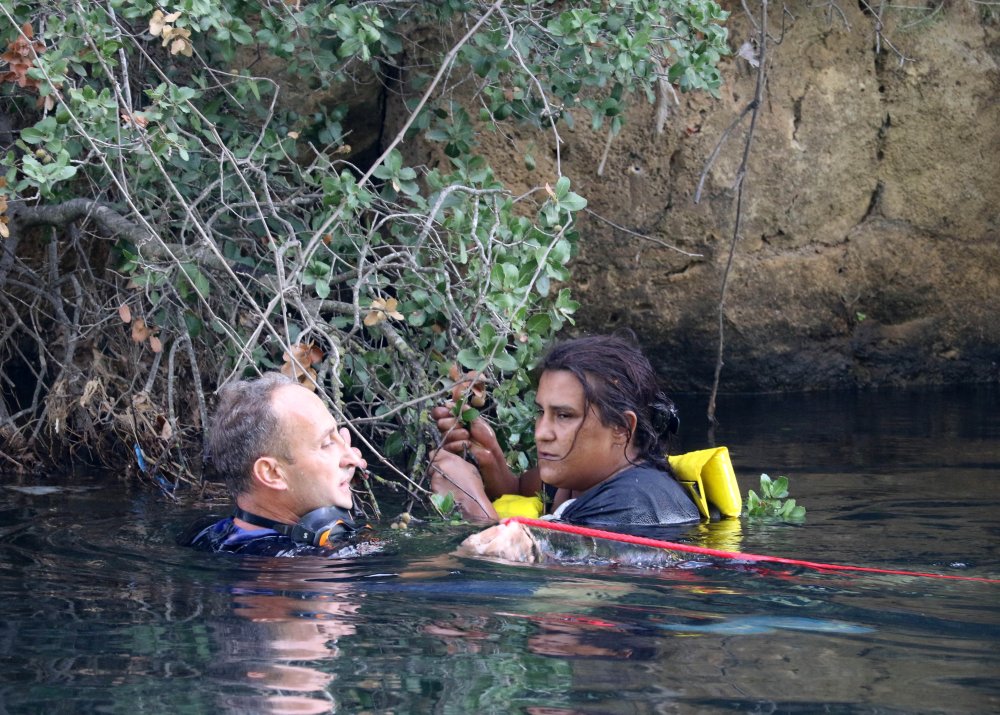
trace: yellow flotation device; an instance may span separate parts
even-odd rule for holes
[[[505,494],[492,502],[499,518],[503,519],[517,516],[536,519],[540,517],[544,511],[543,501],[539,496],[528,497],[512,494]]]
[[[742,510],[742,499],[727,447],[716,447],[667,457],[679,483],[687,489],[698,507],[703,519],[710,519],[710,506],[714,506],[723,517],[738,517]]]
[[[711,517],[710,507],[714,506],[723,517],[738,517],[742,510],[742,499],[727,447],[716,447],[667,457],[679,483],[686,488],[696,504],[703,519],[707,520]],[[492,502],[500,519],[518,516],[538,519],[545,511],[540,497],[526,497],[514,494],[506,494]]]

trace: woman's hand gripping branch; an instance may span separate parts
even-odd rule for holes
[[[452,377],[455,381],[451,402],[431,408],[430,414],[441,435],[440,448],[432,454],[432,489],[437,493],[452,493],[464,517],[470,521],[497,521],[497,515],[491,502],[507,493],[533,497],[542,488],[536,469],[531,469],[519,478],[510,470],[494,430],[485,419],[477,415],[470,421],[462,420],[456,405],[469,404],[475,407],[482,407],[486,399],[485,382],[479,373],[467,373],[462,377],[454,367]]]

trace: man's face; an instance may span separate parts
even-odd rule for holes
[[[572,372],[561,370],[544,371],[539,381],[536,400],[538,413],[536,418],[535,431],[539,473],[542,481],[552,486],[578,491],[589,489],[628,465],[623,440],[613,428],[603,425],[594,405],[585,410],[585,393],[582,385]]]
[[[289,385],[276,389],[272,394],[271,403],[279,422],[284,456],[275,457],[287,485],[285,496],[292,510],[300,516],[318,508],[334,505],[346,509],[351,508],[353,501],[350,485],[356,467],[362,465],[363,461],[357,451],[350,447],[350,435],[346,429],[338,430],[337,422],[319,397],[301,386]]]

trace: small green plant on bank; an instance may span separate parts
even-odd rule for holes
[[[796,504],[795,499],[788,498],[788,479],[785,475],[773,480],[766,474],[761,474],[760,483],[760,496],[753,489],[749,490],[745,513],[751,518],[773,518],[785,521],[796,522],[804,520],[806,512],[805,508]]]

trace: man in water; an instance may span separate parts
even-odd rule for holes
[[[330,554],[330,549],[360,531],[351,514],[353,497],[350,486],[356,469],[368,466],[358,449],[351,446],[350,431],[340,426],[320,398],[294,380],[278,373],[269,373],[259,378],[232,383],[223,388],[208,437],[208,456],[215,469],[224,479],[236,505],[235,513],[201,530],[188,544],[204,550],[260,555],[283,556],[307,553]]]

